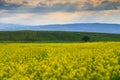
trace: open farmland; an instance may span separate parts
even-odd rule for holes
[[[92,43],[41,43],[43,44],[37,43],[6,43],[0,44],[0,80],[116,80],[120,79],[120,42],[96,42]]]

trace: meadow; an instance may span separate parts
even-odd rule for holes
[[[0,43],[27,43],[25,42],[30,43],[74,43],[85,42],[81,39],[85,36],[88,36],[90,38],[89,42],[106,42],[110,41],[111,43],[111,41],[118,42],[120,41],[120,34],[115,34],[99,33],[83,32],[73,32],[57,31],[0,31]]]
[[[119,80],[120,78],[120,42],[96,42],[88,43],[90,42],[86,43],[1,43],[0,46],[0,80]]]

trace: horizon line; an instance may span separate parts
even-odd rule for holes
[[[66,23],[54,24],[36,24],[32,25],[26,24],[20,24],[8,23],[0,23],[1,24],[16,25],[20,25],[27,26],[41,26],[54,25],[66,25],[79,24],[105,24],[116,25],[120,25],[119,23],[96,23],[98,22],[94,23],[88,23],[90,22],[86,23]]]

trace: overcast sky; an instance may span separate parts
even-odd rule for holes
[[[32,25],[36,25],[53,24],[59,24],[76,23],[113,23],[120,24],[120,0],[0,0],[0,23],[8,23],[17,24]]]

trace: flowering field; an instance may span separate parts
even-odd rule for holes
[[[34,43],[20,43],[0,44],[0,80],[119,80],[120,78],[120,42],[99,42],[97,43],[61,43],[63,44],[57,43],[48,43],[44,44]]]

